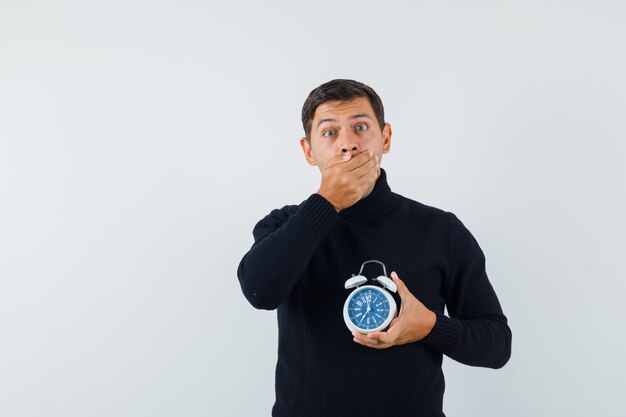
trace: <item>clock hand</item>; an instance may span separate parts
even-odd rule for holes
[[[368,304],[366,312],[363,314],[361,319],[360,322],[362,322],[364,318],[371,310],[371,309]]]

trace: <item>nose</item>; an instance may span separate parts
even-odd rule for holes
[[[357,136],[352,132],[341,132],[343,133],[339,138],[337,142],[338,147],[341,154],[349,154],[354,155],[358,153],[359,147]]]

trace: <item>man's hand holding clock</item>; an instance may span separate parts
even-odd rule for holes
[[[401,299],[400,314],[390,324],[386,331],[382,331],[365,334],[353,332],[354,341],[365,346],[377,349],[383,349],[398,345],[401,345],[421,340],[428,335],[434,326],[436,321],[436,314],[428,308],[416,298],[412,295],[404,283],[398,276],[396,272],[392,272],[391,276],[398,289],[398,293]]]

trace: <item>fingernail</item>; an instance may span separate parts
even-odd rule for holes
[[[379,159],[378,154],[377,156],[376,154],[375,159],[378,163]]]
[[[342,159],[345,160],[349,160],[351,158],[351,154],[347,153],[345,153],[342,155]]]
[[[376,169],[379,169],[380,166],[378,162],[376,165]]]
[[[374,156],[373,155],[373,152],[372,151],[368,151],[370,157]]]

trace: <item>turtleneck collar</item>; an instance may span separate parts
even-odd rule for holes
[[[387,182],[386,172],[381,167],[381,172],[379,177],[376,182],[374,187],[370,194],[356,203],[352,206],[340,211],[339,216],[346,219],[356,219],[373,218],[386,213],[393,207],[394,198],[390,188]]]

